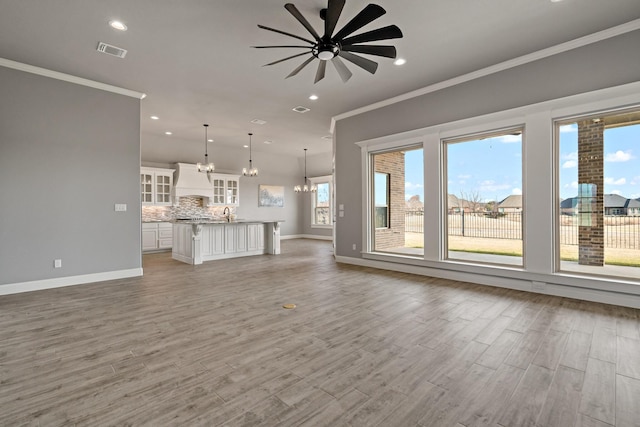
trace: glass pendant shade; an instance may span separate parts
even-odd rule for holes
[[[304,167],[305,171],[304,182],[302,186],[298,185],[294,186],[294,192],[299,193],[315,192],[317,191],[317,187],[315,184],[307,185],[308,179],[306,175],[306,154],[307,150],[305,147],[304,152],[305,152],[304,163]]]
[[[213,162],[209,162],[208,155],[208,138],[207,131],[209,124],[202,124],[205,128],[205,154],[204,163],[197,162],[196,166],[198,171],[205,173],[212,173],[215,169]]]
[[[258,175],[258,169],[253,167],[252,162],[252,143],[251,138],[253,134],[252,133],[248,133],[250,141],[249,147],[250,151],[249,166],[249,168],[243,168],[242,172],[243,176],[246,176],[253,177]]]

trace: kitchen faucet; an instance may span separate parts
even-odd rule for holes
[[[223,211],[223,217],[224,215],[229,223],[230,221],[230,211],[229,207],[225,207]]]

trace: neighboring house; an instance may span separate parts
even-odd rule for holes
[[[640,200],[636,199],[628,199],[617,194],[604,194],[604,214],[608,216],[640,216]],[[573,197],[561,201],[560,207],[562,215],[576,215],[579,211],[578,197]]]
[[[501,201],[498,205],[498,212],[503,213],[507,213],[522,212],[522,195],[511,195]]]

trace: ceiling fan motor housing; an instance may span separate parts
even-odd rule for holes
[[[330,60],[337,56],[340,52],[340,48],[338,44],[334,43],[331,41],[327,42],[321,41],[313,47],[312,52],[314,56],[321,60]]]

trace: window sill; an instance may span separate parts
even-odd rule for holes
[[[333,226],[331,225],[313,225],[312,223],[311,228],[314,229],[312,228],[321,229],[333,229]]]

